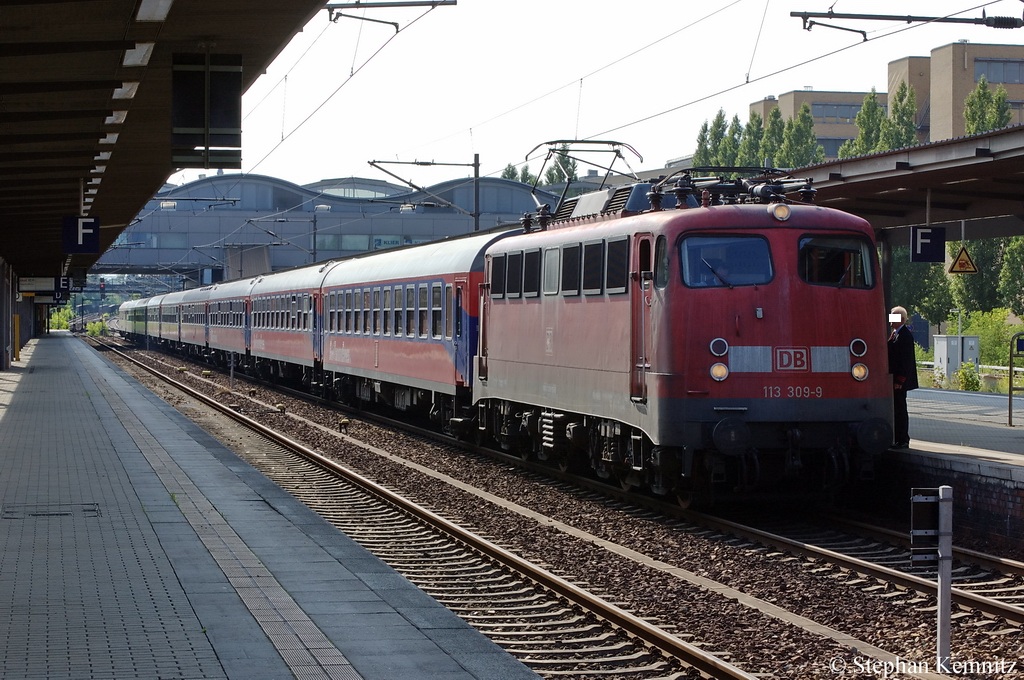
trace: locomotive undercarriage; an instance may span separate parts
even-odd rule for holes
[[[692,458],[682,449],[654,446],[640,430],[613,420],[556,411],[499,400],[479,403],[472,426],[474,438],[481,443],[493,441],[502,449],[526,459],[535,459],[548,462],[564,471],[571,469],[589,469],[599,478],[616,482],[625,490],[644,488],[658,495],[667,495],[682,489],[685,478],[692,473]]]
[[[589,468],[596,477],[617,483],[624,489],[646,490],[656,495],[675,495],[683,506],[705,505],[731,497],[751,497],[760,493],[792,496],[833,491],[851,482],[871,479],[874,460],[859,447],[856,432],[844,423],[793,424],[742,424],[744,436],[730,437],[729,429],[707,425],[699,439],[684,447],[656,446],[638,429],[616,421],[503,401],[491,401],[478,404],[473,429],[477,441],[493,441],[504,450],[523,457],[549,462],[563,470]]]

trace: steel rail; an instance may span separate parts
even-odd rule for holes
[[[933,581],[823,548],[727,520],[699,513],[686,513],[704,526],[802,556],[824,559],[833,564],[932,596],[937,596],[937,584]],[[971,593],[958,588],[952,588],[952,603],[1006,619],[1016,624],[1024,624],[1024,608]]]
[[[345,467],[290,438],[220,403],[185,384],[149,367],[115,348],[99,341],[109,350],[195,399],[324,468],[329,470],[448,535],[470,548],[519,573],[613,624],[655,648],[714,678],[730,680],[756,680],[757,676],[752,675],[725,661],[706,652],[545,570],[426,509]]]

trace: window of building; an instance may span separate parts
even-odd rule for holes
[[[988,82],[995,84],[1022,84],[1022,75],[1024,75],[1024,60],[1016,59],[986,59],[980,58],[975,60],[975,70],[974,79],[977,83],[983,75]]]

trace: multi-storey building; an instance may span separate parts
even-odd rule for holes
[[[965,101],[983,74],[992,88],[1003,85],[1007,91],[1012,115],[1010,124],[1021,124],[1024,105],[1024,45],[976,44],[962,41],[933,49],[928,57],[908,56],[888,63],[888,92],[894,93],[904,80],[913,88],[918,110],[917,117],[918,141],[924,142],[955,138],[965,134],[964,107]],[[824,147],[826,158],[835,159],[841,143],[858,135],[855,119],[867,92],[841,92],[804,89],[761,100],[750,105],[750,111],[765,117],[772,108],[779,107],[784,119],[795,117],[804,103],[810,104],[819,143]],[[876,92],[879,103],[887,109],[888,93]]]

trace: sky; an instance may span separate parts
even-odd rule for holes
[[[317,13],[243,96],[243,172],[277,177],[300,185],[328,178],[364,177],[399,182],[368,161],[385,161],[381,167],[419,186],[472,175],[473,154],[479,154],[482,176],[498,176],[508,163],[540,170],[546,145],[527,157],[534,148],[551,140],[580,139],[613,140],[631,146],[640,157],[624,153],[634,171],[662,168],[668,160],[693,153],[699,128],[721,110],[746,122],[750,103],[795,90],[886,92],[888,62],[907,56],[927,56],[932,49],[964,39],[974,43],[1024,44],[1024,29],[997,29],[968,24],[822,18],[816,21],[866,32],[867,41],[858,33],[818,25],[807,31],[791,12],[824,12],[910,16],[981,18],[983,9],[990,16],[1022,17],[1022,0],[972,1],[780,0],[648,0],[644,3],[603,0],[459,0],[455,6],[345,9],[343,13],[372,21],[342,17],[331,23],[326,9]],[[204,171],[189,170],[170,176],[174,184],[198,179]],[[411,165],[419,161],[446,165]]]

